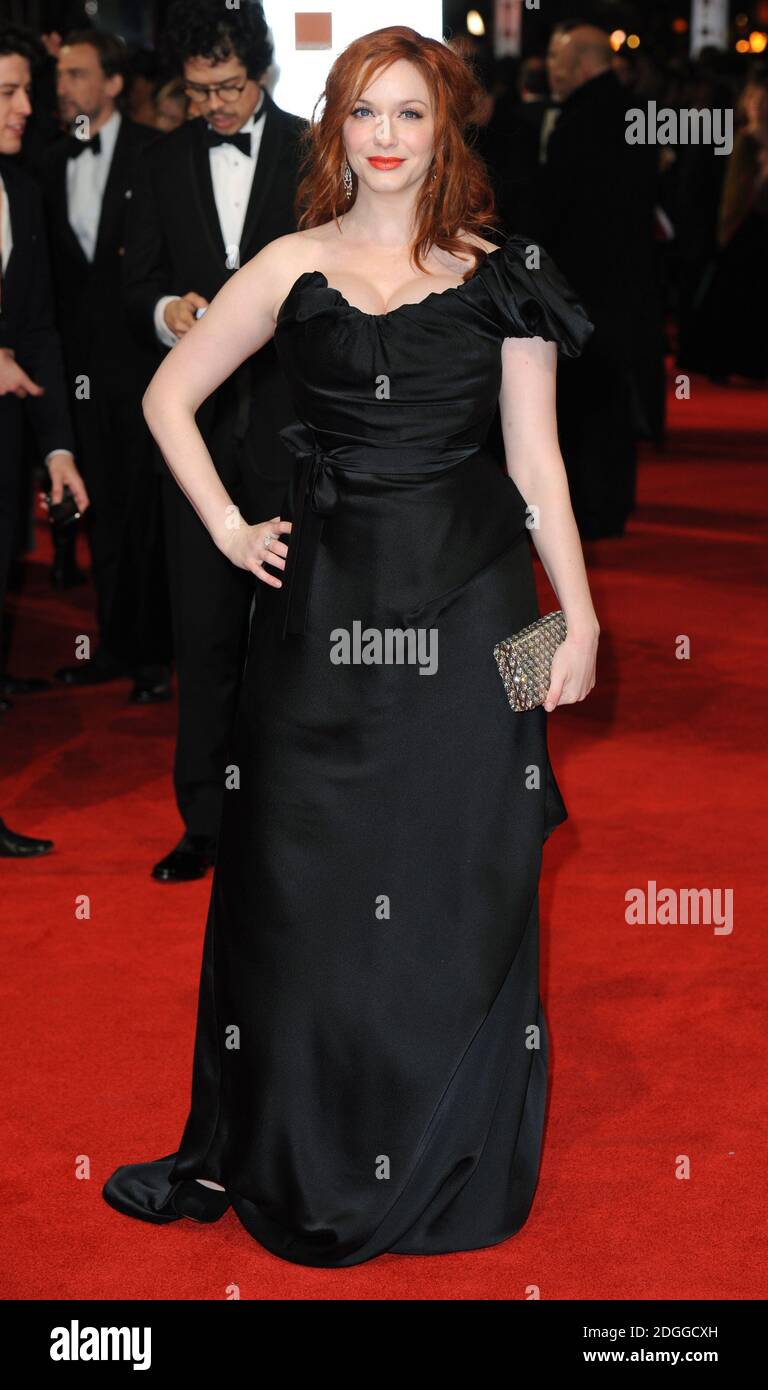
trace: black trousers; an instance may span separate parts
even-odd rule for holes
[[[166,678],[173,661],[173,641],[166,554],[163,495],[165,476],[168,472],[147,429],[134,471],[131,495],[121,534],[119,561],[108,622],[102,633],[102,647],[135,679],[159,681]]]
[[[134,485],[135,475],[143,456],[151,446],[141,409],[142,379],[127,370],[122,376],[112,366],[106,374],[93,372],[90,378],[90,398],[72,400],[72,415],[76,438],[77,462],[88,491],[90,503],[83,519],[92,561],[92,575],[96,596],[98,647],[108,648],[107,636],[118,574],[122,538]],[[74,381],[74,373],[70,368],[70,379]]]
[[[631,374],[625,364],[603,351],[596,351],[590,342],[580,358],[559,364],[557,378],[557,412],[560,443],[567,474],[574,516],[584,538],[621,529],[635,507],[637,458],[635,427],[636,414]]]
[[[0,397],[0,536],[0,667],[6,644],[6,635],[3,624],[3,615],[8,575],[15,552],[22,487],[24,482],[23,421],[23,408],[21,400],[14,396]]]
[[[230,738],[246,654],[252,602],[259,602],[264,581],[235,565],[220,551],[168,468],[162,480],[168,574],[178,692],[178,727],[174,766],[174,785],[179,812],[189,834],[217,836]],[[223,410],[207,444],[220,476],[246,522],[252,525],[281,513],[289,477],[260,476],[255,470],[249,444],[239,444],[233,436],[231,410]]]

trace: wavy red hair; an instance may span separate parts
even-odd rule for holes
[[[354,205],[358,177],[352,173],[352,198],[347,200],[341,176],[345,159],[342,126],[374,74],[402,58],[416,66],[429,90],[435,128],[434,181],[429,173],[421,186],[416,207],[416,235],[410,252],[419,271],[424,269],[422,258],[435,245],[451,254],[471,253],[475,262],[463,278],[471,277],[488,254],[480,247],[469,247],[457,232],[479,235],[498,225],[494,195],[485,163],[464,139],[473,112],[485,93],[469,63],[444,44],[403,26],[392,26],[369,33],[350,43],[333,64],[304,136],[300,152],[302,176],[297,189],[296,208],[299,231],[327,223]],[[322,115],[316,119],[317,106],[324,102]]]

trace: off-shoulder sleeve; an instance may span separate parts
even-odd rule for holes
[[[532,237],[516,234],[507,239],[500,250],[490,254],[486,263],[485,286],[492,301],[494,313],[505,337],[539,337],[558,343],[558,356],[572,358],[580,355],[594,330],[594,326],[572,288],[543,246]]]

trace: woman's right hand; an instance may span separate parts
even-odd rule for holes
[[[264,567],[265,562],[281,570],[285,570],[285,558],[289,552],[287,546],[277,538],[281,534],[290,534],[293,524],[277,516],[268,521],[250,526],[241,520],[240,524],[232,528],[223,551],[231,561],[240,568],[253,572],[263,582],[273,587],[282,587],[282,580],[271,574]]]

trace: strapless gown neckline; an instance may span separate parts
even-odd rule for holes
[[[457,286],[450,286],[443,290],[431,291],[421,300],[405,303],[381,312],[371,312],[363,310],[349,301],[340,290],[330,284],[326,274],[318,269],[312,269],[302,272],[292,284],[279,310],[276,322],[278,322],[283,309],[294,293],[299,292],[304,284],[316,280],[347,309],[367,319],[391,319],[402,311],[416,309],[432,300],[464,291],[483,271],[490,260],[496,255],[502,254],[501,248],[497,248],[494,252],[489,252],[474,274]]]

